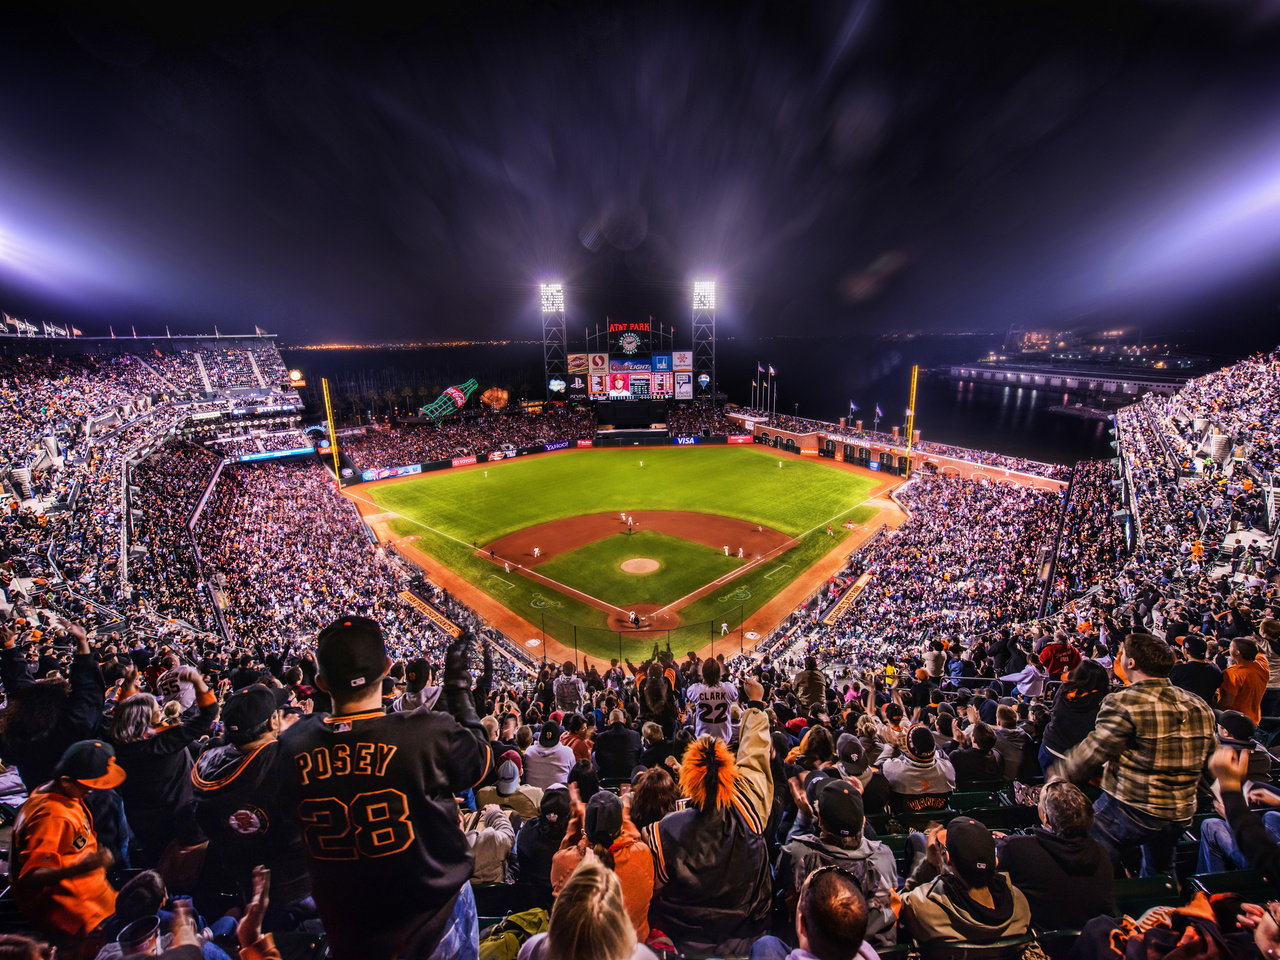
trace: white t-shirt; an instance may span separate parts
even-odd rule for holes
[[[695,735],[700,737],[705,734],[713,735],[728,743],[732,738],[732,727],[729,714],[730,705],[737,700],[736,690],[732,684],[724,682],[713,685],[695,683],[688,688],[687,695],[689,702],[696,707]]]

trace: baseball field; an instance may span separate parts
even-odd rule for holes
[[[447,567],[553,640],[593,657],[646,657],[656,639],[678,651],[697,649],[731,631],[851,534],[842,524],[865,524],[878,510],[864,503],[881,481],[817,461],[778,457],[756,446],[686,448],[593,449],[477,465],[354,489],[351,494],[367,515],[376,509],[395,537]]]

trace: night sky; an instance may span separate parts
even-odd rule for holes
[[[31,320],[71,321],[90,335],[136,325],[139,333],[271,330],[287,341],[537,337],[537,281],[564,280],[571,329],[629,315],[687,324],[693,277],[718,279],[721,334],[760,335],[1004,329],[1009,323],[1230,329],[1266,339],[1280,317],[1280,0],[1018,3],[852,0],[845,2],[534,4],[469,1],[380,16],[366,4],[257,7],[253,16],[86,12],[72,7],[0,17],[0,308]]]

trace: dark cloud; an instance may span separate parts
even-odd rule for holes
[[[535,329],[534,283],[552,276],[566,281],[574,326],[629,312],[684,322],[691,277],[717,275],[725,330],[743,332],[979,328],[1097,313],[1185,319],[1186,303],[1258,303],[1240,290],[1267,286],[1267,248],[1197,272],[1197,287],[1166,296],[1145,277],[1181,272],[1134,239],[1184,226],[1166,218],[1192,187],[1212,206],[1211,169],[1231,178],[1233,150],[1280,134],[1272,109],[1280,78],[1275,3],[971,3],[860,0],[809,4],[458,4],[396,15],[281,8],[196,21],[74,11],[12,16],[0,25],[0,298],[7,309],[94,324],[128,320],[192,330],[260,325],[295,339],[511,335]]]

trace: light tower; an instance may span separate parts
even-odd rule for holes
[[[715,351],[715,337],[716,285],[714,281],[699,280],[694,283],[692,310],[693,376],[699,387],[705,390],[709,387],[711,400],[714,406],[717,390]],[[703,387],[703,376],[708,378],[707,387]]]
[[[547,399],[551,399],[551,380],[556,379],[563,381],[567,378],[567,340],[565,304],[563,286],[559,283],[543,283],[541,287],[541,311],[544,354],[544,383]],[[558,398],[563,399],[566,394],[562,386]]]

